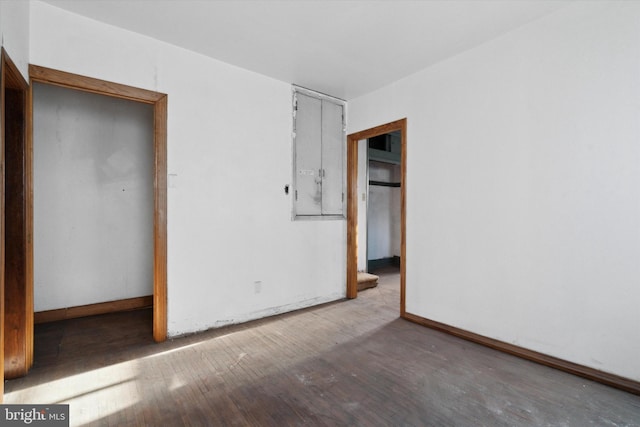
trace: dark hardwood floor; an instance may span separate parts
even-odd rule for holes
[[[640,397],[452,337],[399,319],[399,279],[396,273],[382,272],[378,287],[363,291],[356,300],[338,302],[244,324],[205,332],[156,344],[152,341],[152,313],[144,310],[36,325],[34,367],[28,376],[5,383],[5,403],[70,404],[71,425],[225,426],[229,425],[284,426],[289,425],[334,426],[640,426]]]

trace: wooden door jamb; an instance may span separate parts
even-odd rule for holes
[[[401,257],[400,274],[401,278],[400,291],[401,295],[400,308],[400,315],[405,316],[406,286],[406,162],[407,118],[399,120],[348,135],[347,140],[347,281],[347,288],[346,292],[347,298],[356,298],[358,293],[357,288],[357,252],[358,217],[357,206],[358,202],[357,191],[358,163],[358,141],[366,139],[396,131],[400,131],[401,135]]]

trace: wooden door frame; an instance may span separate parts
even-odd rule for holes
[[[134,101],[152,105],[154,113],[153,125],[154,145],[154,227],[153,238],[154,242],[153,291],[153,337],[156,342],[161,342],[167,339],[167,94],[160,93],[88,77],[34,65],[29,65],[30,83],[28,107],[29,124],[33,122],[33,82],[52,85]],[[28,205],[31,218],[33,213],[33,200],[32,171],[30,164],[28,181],[30,189],[30,196]],[[27,138],[31,157],[33,150],[33,138],[32,127],[30,125]],[[33,294],[33,280],[27,286]],[[33,251],[33,245],[31,241],[29,250]]]
[[[406,295],[405,291],[406,287],[406,150],[406,139],[407,118],[399,120],[354,133],[347,136],[347,287],[346,296],[351,299],[357,297],[357,260],[358,252],[357,248],[358,222],[358,200],[357,189],[358,167],[358,141],[366,139],[396,131],[400,131],[401,135],[401,228],[400,299],[400,313],[402,317],[406,314],[405,303]]]
[[[26,371],[33,361],[28,358],[28,341],[22,339],[22,329],[28,329],[31,317],[27,314],[31,306],[28,297],[28,293],[24,286],[28,272],[28,256],[26,250],[28,237],[27,233],[26,186],[23,177],[27,161],[26,157],[27,107],[27,98],[28,84],[3,47],[0,51],[0,94],[0,114],[1,118],[0,131],[2,142],[0,146],[0,217],[0,350],[0,404],[3,400],[5,375],[16,376]],[[5,287],[5,276],[7,272],[5,244],[7,236],[5,218],[7,214],[6,207],[6,160],[7,140],[11,140],[13,171],[18,173],[12,177],[11,182],[21,181],[17,198],[14,192],[12,206],[21,208],[16,212],[12,212],[12,229],[19,232],[11,234],[19,241],[11,242],[14,250],[12,258],[12,284],[10,288]],[[12,91],[12,109],[8,114],[7,98],[7,90]],[[9,113],[13,121],[18,119],[16,128],[15,123],[7,128],[6,118]],[[23,304],[11,304],[11,309],[7,311],[5,303],[7,298]],[[11,368],[7,371],[4,364],[11,360]],[[11,335],[5,334],[5,328],[11,328]],[[10,340],[11,346],[5,346],[5,339]],[[5,351],[9,351],[9,359],[5,358]],[[18,159],[22,163],[15,168]],[[6,138],[10,128],[11,136]],[[10,191],[15,191],[13,185]],[[15,153],[19,159],[14,158]]]

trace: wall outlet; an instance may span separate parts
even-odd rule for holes
[[[262,287],[262,281],[254,281],[254,293],[257,294],[261,293]]]

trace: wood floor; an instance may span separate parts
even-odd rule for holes
[[[382,273],[378,287],[362,291],[358,298],[154,344],[151,336],[152,311],[146,310],[36,325],[35,364],[29,376],[5,383],[5,403],[70,404],[71,425],[154,426],[245,426],[299,426],[640,426],[640,397],[476,345],[399,319],[399,275]]]

